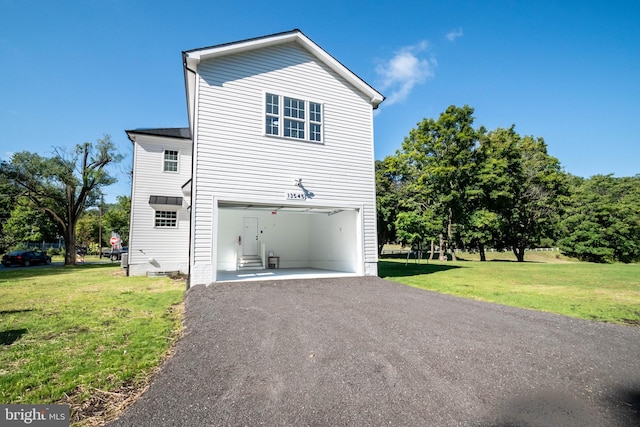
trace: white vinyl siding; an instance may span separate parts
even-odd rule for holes
[[[198,67],[199,77],[196,103],[195,142],[196,151],[193,202],[194,216],[193,263],[211,263],[214,243],[212,236],[214,218],[212,204],[214,198],[282,201],[286,191],[294,189],[292,180],[300,178],[314,197],[299,203],[313,205],[341,204],[362,207],[364,243],[364,263],[374,265],[377,261],[374,160],[373,149],[373,113],[369,99],[295,43],[265,48],[257,51],[226,56],[201,63]],[[265,129],[268,122],[267,93],[306,101],[305,120],[319,119],[320,128],[308,134],[308,139],[318,132],[323,144],[307,143],[294,139],[272,138]],[[193,284],[206,282],[206,277],[194,277]],[[277,114],[283,114],[283,106],[280,102]],[[318,104],[309,109],[308,104]]]
[[[191,178],[191,141],[187,140],[162,138],[138,135],[134,147],[134,183],[132,187],[131,226],[129,249],[129,270],[131,275],[144,274],[148,271],[177,271],[188,272],[189,236],[189,219],[188,202],[183,203],[183,206],[157,205],[150,205],[150,196],[170,196],[175,197],[183,195],[182,186]],[[172,173],[159,173],[159,164],[164,164],[166,150],[179,152],[177,171]],[[176,227],[156,228],[156,211],[172,211],[176,213]],[[167,148],[170,143],[174,148]]]

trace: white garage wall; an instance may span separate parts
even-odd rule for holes
[[[279,213],[274,215],[269,211],[248,211],[220,208],[219,212],[218,237],[218,254],[217,261],[219,270],[235,270],[237,254],[239,250],[238,241],[238,236],[242,234],[242,217],[254,217],[258,218],[259,239],[265,243],[267,253],[271,251],[276,255],[281,257],[280,268],[300,268],[309,267],[309,215],[286,213]]]
[[[356,223],[358,216],[357,211],[343,211],[331,216],[319,215],[313,215],[310,228],[310,240],[312,244],[310,250],[311,267],[315,268],[348,272],[359,272],[358,239],[356,232]]]
[[[244,217],[253,217],[258,218],[259,239],[265,243],[267,253],[271,252],[280,257],[280,268],[313,268],[352,272],[359,272],[360,259],[358,246],[357,225],[358,213],[354,211],[344,211],[334,215],[281,212],[273,214],[269,211],[257,211],[222,208],[218,210],[219,214],[218,235],[218,253],[217,260],[218,270],[235,271],[237,255],[242,250],[238,244],[238,236],[242,234],[242,222]]]

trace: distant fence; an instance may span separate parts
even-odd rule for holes
[[[25,242],[27,249],[38,249],[42,251],[45,251],[51,248],[59,249],[60,250],[65,247],[63,242],[48,243],[42,242],[38,243],[32,242]]]
[[[49,243],[43,242],[38,243],[34,242],[24,242],[26,249],[39,250],[45,252],[52,248],[60,251],[64,251],[65,245],[63,241],[58,242]],[[99,254],[97,247],[93,249],[89,247],[82,245],[76,245],[76,250],[81,251],[86,254],[95,255]],[[106,246],[102,248],[102,254],[108,254],[111,250],[111,246]]]
[[[406,255],[409,253],[417,252],[415,250],[407,249],[398,249],[390,250],[382,249],[382,255]],[[558,252],[561,250],[558,248],[534,248],[530,249],[526,249],[526,251]],[[471,253],[477,253],[480,251],[474,250],[456,249],[455,252],[458,253],[468,252]],[[485,252],[510,252],[510,250],[499,250],[491,248],[485,250]],[[424,254],[429,254],[431,251],[426,249],[421,251]],[[434,256],[439,255],[439,250],[435,249]]]

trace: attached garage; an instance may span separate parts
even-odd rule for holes
[[[241,275],[245,271],[266,269],[270,266],[280,269],[280,274],[286,274],[286,270],[308,269],[360,275],[363,270],[363,256],[361,207],[349,206],[314,206],[294,204],[280,204],[229,202],[219,201],[213,213],[217,230],[213,234],[215,239],[217,280],[221,280],[225,272],[236,272]]]
[[[185,51],[183,57],[189,128],[152,129],[128,131],[130,138],[135,145],[130,249],[133,275],[178,269],[188,275],[187,286],[210,284],[251,271],[280,276],[286,271],[309,270],[318,277],[329,275],[377,275],[377,244],[373,125],[374,111],[384,99],[382,95],[298,30]]]

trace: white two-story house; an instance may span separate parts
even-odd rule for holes
[[[127,134],[134,145],[134,165],[128,268],[130,276],[156,272],[180,271],[189,275],[189,285],[206,284],[225,279],[230,272],[279,270],[280,275],[290,270],[328,271],[359,275],[377,275],[376,213],[373,132],[373,112],[383,100],[383,96],[298,30],[182,52],[189,122],[189,128],[149,129],[128,130]]]

